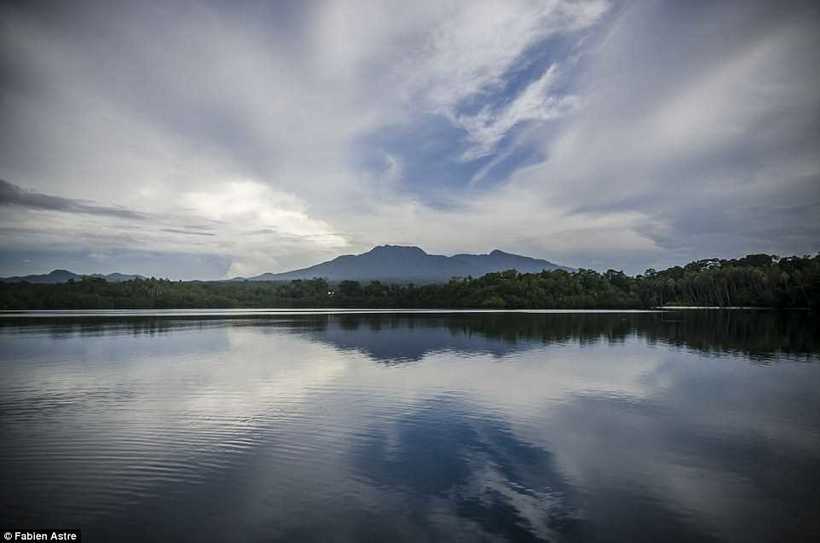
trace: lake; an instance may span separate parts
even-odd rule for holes
[[[816,318],[802,312],[736,311],[596,312],[507,312],[183,311],[4,314],[0,321],[0,527],[81,528],[84,540],[268,541],[820,541],[820,343]]]

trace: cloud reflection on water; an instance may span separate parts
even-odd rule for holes
[[[669,315],[581,315],[315,316],[253,319],[5,322],[0,327],[2,346],[2,430],[10,438],[2,459],[2,518],[92,525],[99,534],[112,535],[127,527],[135,534],[225,536],[241,525],[249,539],[352,540],[370,539],[449,540],[457,533],[466,539],[531,541],[768,539],[785,534],[793,538],[815,531],[820,443],[819,365],[790,363],[816,360],[818,349],[810,324],[802,327],[773,313],[723,313]]]

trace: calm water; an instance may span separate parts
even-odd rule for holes
[[[687,311],[643,314],[532,314],[518,313],[163,315],[27,318],[0,317],[0,526],[82,528],[85,540],[314,541],[805,541],[820,538],[820,347],[816,321],[803,313]]]

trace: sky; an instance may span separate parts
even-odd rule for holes
[[[711,257],[727,258],[762,252],[784,256],[820,252],[820,3],[780,1],[669,1],[567,0],[179,2],[7,1],[0,3],[0,275],[40,273],[63,267],[79,273],[136,273],[180,279],[212,279],[291,270],[384,244],[416,245],[433,254],[485,253],[497,248],[570,266],[638,273]]]

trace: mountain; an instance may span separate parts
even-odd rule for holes
[[[344,255],[313,266],[282,273],[267,273],[248,278],[236,278],[232,281],[285,281],[321,277],[331,281],[351,280],[366,281],[374,280],[423,283],[444,282],[453,277],[481,276],[488,273],[513,269],[525,273],[536,273],[546,270],[562,269],[569,271],[573,269],[542,260],[495,250],[488,254],[457,254],[453,256],[432,255],[417,247],[407,246],[382,245],[360,255]],[[85,277],[101,278],[109,282],[122,282],[146,277],[119,273],[82,275],[61,268],[46,274],[40,274],[0,278],[0,282],[8,283],[21,282],[48,284],[66,283],[70,280],[78,281]]]
[[[10,283],[19,282],[23,282],[47,284],[53,284],[64,283],[73,280],[77,281],[81,280],[84,276],[67,270],[59,269],[46,274],[37,274],[31,275],[0,278],[0,282]],[[97,274],[89,275],[91,277],[104,279],[109,282],[122,282],[137,279],[145,279],[140,275],[132,275],[117,273],[107,274],[109,275]]]
[[[417,247],[405,246],[382,245],[360,255],[343,255],[332,260],[309,267],[282,273],[268,273],[248,278],[239,278],[235,280],[260,281],[283,281],[321,277],[330,281],[351,280],[367,281],[374,280],[410,282],[439,282],[446,281],[453,277],[480,276],[487,273],[514,269],[520,272],[537,273],[546,270],[561,269],[571,271],[573,269],[543,260],[507,253],[496,249],[488,254],[459,254],[452,256],[432,255]]]

